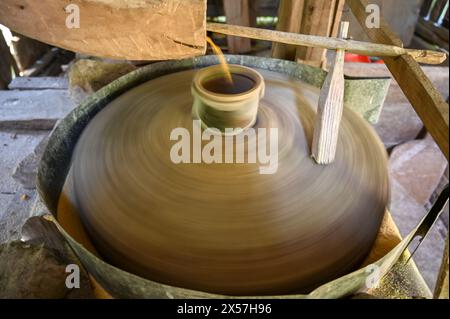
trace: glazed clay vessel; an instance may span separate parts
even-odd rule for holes
[[[235,94],[226,94],[214,92],[205,87],[205,83],[225,76],[220,65],[214,65],[209,67],[199,70],[194,77],[191,90],[194,99],[192,111],[193,117],[202,121],[202,127],[216,128],[224,133],[227,128],[237,131],[233,129],[245,129],[254,125],[257,116],[259,101],[264,95],[265,86],[263,77],[255,70],[244,66],[236,65],[228,65],[232,75],[238,75],[248,79],[252,82],[251,88],[242,92]]]

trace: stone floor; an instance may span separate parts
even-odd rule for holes
[[[56,120],[72,109],[75,104],[67,91],[67,79],[48,79],[45,81],[37,82],[40,90],[46,90],[45,94],[38,94],[29,81],[15,87],[10,91],[0,91],[0,243],[12,238],[17,238],[21,223],[30,215],[30,210],[36,205],[37,195],[33,185],[36,171],[36,159],[39,155],[39,144],[49,133]],[[384,143],[391,151],[389,168],[391,180],[391,199],[390,210],[402,235],[407,234],[426,213],[437,193],[448,181],[448,163],[431,138],[416,139],[421,127],[417,122],[417,117],[409,111],[411,107],[403,98],[398,105],[398,89],[394,83],[385,105],[385,114],[392,113],[391,116],[382,116],[380,123],[375,126]],[[433,290],[441,259],[448,227],[448,206],[446,211],[416,253],[414,259],[428,285]],[[386,122],[391,120],[393,116],[403,120],[392,126]],[[446,87],[440,84],[440,89],[448,95],[448,68],[447,70]],[[6,110],[11,110],[11,102],[16,108],[14,117],[10,113],[5,115]],[[59,112],[48,112],[54,105]],[[407,116],[402,117],[402,110],[407,110]],[[413,133],[409,132],[409,127],[413,127]],[[43,121],[47,117],[50,121]],[[398,140],[392,140],[398,136]]]
[[[448,181],[446,174],[448,170],[448,163],[433,140],[428,136],[420,140],[409,141],[394,148],[390,157],[389,168],[391,187],[391,198],[390,211],[402,235],[405,236],[426,214],[436,193],[440,192]],[[429,286],[433,291],[442,258],[448,226],[448,205],[445,211],[414,255],[414,259],[422,275]]]
[[[8,205],[15,196],[25,194],[24,190],[21,184],[14,179],[12,175],[19,163],[28,156],[45,136],[49,133],[45,131],[0,131],[0,219],[1,219]]]

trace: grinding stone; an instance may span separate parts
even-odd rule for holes
[[[191,98],[190,87],[195,69],[163,76],[132,89],[113,101],[92,119],[81,136],[74,154],[72,175],[77,206],[84,224],[97,249],[106,260],[123,269],[158,282],[186,288],[231,295],[265,295],[307,292],[319,285],[357,268],[371,248],[385,211],[389,193],[385,151],[376,135],[366,122],[350,110],[344,110],[335,162],[327,166],[318,165],[309,157],[315,111],[320,90],[282,74],[258,69],[264,77],[266,86],[265,98],[261,99],[256,127],[278,127],[279,144],[278,171],[272,175],[260,175],[260,163],[237,164],[174,164],[170,159],[170,150],[174,143],[169,138],[172,128],[185,127],[192,133]]]

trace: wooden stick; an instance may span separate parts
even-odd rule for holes
[[[320,93],[313,137],[311,155],[318,164],[329,164],[334,161],[339,132],[339,128],[343,111],[343,102],[345,81],[344,80],[344,62],[345,50],[339,48],[335,54],[334,61],[331,65],[331,68],[324,83]],[[340,24],[339,38],[343,38],[347,37],[349,25],[349,22],[345,21]]]
[[[424,50],[406,49],[398,46],[358,41],[328,37],[299,34],[277,31],[255,28],[215,23],[207,23],[205,28],[209,31],[230,35],[294,45],[301,46],[315,47],[335,50],[340,49],[357,54],[372,56],[385,56],[394,57],[404,55],[411,55],[418,63],[433,64],[440,64],[447,59],[447,55],[443,52]]]

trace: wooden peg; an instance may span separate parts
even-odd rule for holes
[[[312,143],[312,156],[318,164],[329,164],[334,161],[339,132],[339,128],[343,110],[343,102],[345,81],[344,80],[344,65],[345,49],[336,49],[334,60],[331,66],[320,93]],[[340,24],[339,38],[345,39],[348,33],[349,23],[345,21]]]

